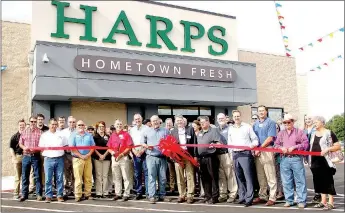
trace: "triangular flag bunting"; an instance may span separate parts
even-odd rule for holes
[[[316,67],[321,70],[321,67],[320,66]]]
[[[282,5],[278,3],[274,4],[277,6],[275,7],[282,7]]]
[[[322,38],[321,38],[316,41],[322,42]]]
[[[300,51],[303,51],[305,49],[302,47],[298,49],[302,50]]]
[[[283,36],[284,39],[288,39],[288,37],[287,36]]]
[[[333,38],[334,34],[335,33],[331,33],[329,34],[330,38]]]
[[[342,58],[342,55],[339,55],[338,58]]]
[[[288,53],[286,53],[286,56],[288,57],[292,56]]]
[[[329,64],[325,63],[322,65],[329,66],[327,65]]]
[[[344,32],[344,28],[340,28],[339,31]]]
[[[284,45],[286,49],[288,46],[288,45]]]
[[[285,29],[285,26],[281,26],[281,29]]]
[[[307,45],[313,47],[313,45],[314,44],[310,43]]]
[[[277,15],[280,16],[281,15],[279,11],[277,11]]]
[[[284,17],[282,16],[278,16],[278,19],[284,19]]]
[[[284,39],[283,41],[286,43],[288,43],[288,40]]]
[[[285,49],[290,52],[291,52],[291,50],[287,48]]]
[[[335,58],[332,58],[331,61],[334,62],[335,60]]]
[[[313,69],[311,70],[309,71],[316,71]]]
[[[279,21],[279,24],[282,26],[283,25],[282,22]]]

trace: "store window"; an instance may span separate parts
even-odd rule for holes
[[[200,115],[205,116],[211,116],[212,115],[212,111],[211,108],[205,107],[200,107]]]
[[[197,115],[199,114],[198,109],[198,107],[190,107],[178,106],[174,106],[173,109],[173,115]]]
[[[275,121],[277,121],[279,119],[283,118],[284,113],[284,109],[282,108],[274,108],[268,107],[268,117]],[[256,114],[257,116],[258,114],[258,109],[257,107],[253,107],[252,106],[251,111],[252,116]]]
[[[158,115],[171,115],[172,113],[172,111],[171,106],[159,106],[158,109]]]

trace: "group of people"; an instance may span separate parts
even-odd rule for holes
[[[77,120],[72,116],[68,117],[68,127],[65,128],[65,117],[51,118],[47,127],[43,124],[44,115],[30,116],[28,128],[23,119],[18,122],[19,130],[11,139],[10,147],[16,167],[15,196],[21,202],[29,198],[29,183],[36,188],[37,200],[42,200],[42,189],[45,188],[45,202],[52,202],[54,187],[57,191],[56,195],[58,202],[63,202],[65,196],[74,194],[75,201],[79,202],[83,199],[91,199],[91,189],[94,181],[97,197],[111,196],[113,200],[128,201],[132,190],[135,194],[134,199],[138,200],[144,197],[152,204],[158,201],[172,201],[166,195],[167,173],[169,173],[171,182],[173,172],[176,178],[179,197],[177,202],[195,203],[196,183],[200,186],[200,194],[204,198],[198,202],[211,204],[222,202],[242,204],[246,207],[264,202],[266,206],[274,206],[277,199],[285,199],[285,208],[295,205],[294,193],[299,208],[305,208],[307,200],[307,189],[304,162],[308,162],[312,171],[314,184],[316,208],[334,209],[333,195],[336,195],[333,176],[337,170],[329,154],[341,149],[335,134],[325,128],[325,118],[318,116],[305,118],[306,129],[302,130],[294,127],[295,120],[291,114],[284,114],[283,129],[274,121],[267,117],[267,107],[258,106],[258,115],[252,116],[253,124],[243,123],[240,110],[233,110],[231,122],[223,112],[217,115],[218,126],[211,125],[208,116],[201,116],[189,125],[183,115],[176,115],[174,120],[168,119],[164,128],[161,120],[156,114],[144,122],[140,114],[134,114],[133,123],[125,129],[122,120],[117,120],[108,130],[104,121],[97,122],[96,127],[87,127],[82,120]],[[158,146],[160,141],[169,135],[173,136],[183,149],[199,162],[199,167],[195,167],[189,160],[183,159],[182,165],[164,156]],[[322,156],[306,156],[294,154],[294,150],[320,152]],[[274,148],[282,152],[268,151],[264,148]],[[113,184],[115,189],[115,196],[111,194]],[[105,147],[93,150],[92,146]],[[52,147],[67,147],[64,149],[56,149]],[[188,144],[197,144],[201,146],[188,146]],[[33,178],[29,178],[31,168]],[[87,146],[80,150],[79,146]],[[254,196],[257,189],[259,194]],[[227,147],[221,145],[232,145]],[[263,148],[253,150],[257,147]]]

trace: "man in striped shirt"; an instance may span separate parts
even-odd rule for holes
[[[24,130],[19,140],[19,146],[23,149],[22,172],[22,197],[18,201],[22,202],[28,199],[29,190],[29,179],[31,166],[33,167],[34,173],[34,177],[36,184],[36,193],[38,201],[42,201],[41,168],[41,160],[40,151],[35,150],[38,146],[40,137],[42,132],[36,125],[37,123],[37,119],[35,116],[31,116],[29,120],[30,124],[30,127]]]

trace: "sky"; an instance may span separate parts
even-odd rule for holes
[[[327,120],[334,115],[344,112],[344,59],[339,59],[329,63],[330,59],[344,53],[344,32],[335,33],[333,38],[325,38],[321,43],[316,40],[340,28],[344,27],[344,1],[275,1],[283,6],[278,9],[283,17],[286,29],[284,34],[288,36],[289,46],[292,51],[292,55],[296,58],[296,72],[300,75],[307,75],[308,79],[308,94],[309,114],[314,115],[323,115]],[[242,49],[275,54],[285,54],[284,45],[278,21],[274,1],[269,1],[163,1],[166,3],[236,16],[237,20],[237,29],[238,47]],[[30,23],[31,19],[31,2],[27,1],[2,1],[2,20]],[[322,67],[322,69],[311,73],[309,70],[323,63],[328,63],[329,67]],[[314,42],[314,47],[305,49],[302,53],[298,48],[307,44]]]

